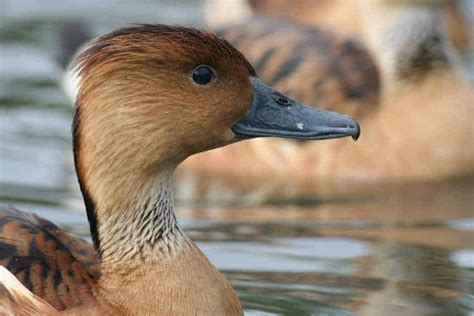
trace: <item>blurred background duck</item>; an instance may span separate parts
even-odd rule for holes
[[[238,23],[250,18],[254,15],[284,18],[325,29],[337,30],[339,34],[351,37],[362,37],[364,26],[363,17],[359,9],[360,4],[362,0],[294,0],[290,1],[284,0],[205,0],[203,11],[206,24],[212,28],[224,27],[230,23]],[[462,12],[464,10],[462,0],[443,0],[441,14],[446,24],[447,36],[454,46],[462,52],[470,50],[471,38],[469,32],[470,26],[465,16]],[[433,2],[433,0],[421,0],[426,3]]]
[[[172,180],[174,168],[189,155],[249,138],[271,136],[316,140],[359,135],[359,125],[348,116],[303,106],[261,82],[246,59],[225,40],[198,30],[166,25],[141,25],[116,31],[92,42],[80,55],[77,64],[80,80],[73,125],[73,137],[75,166],[89,221],[93,245],[40,217],[13,209],[0,209],[0,263],[7,269],[0,269],[0,313],[9,315],[54,314],[59,310],[76,315],[90,314],[105,315],[242,315],[243,311],[235,292],[225,278],[186,235],[177,222],[174,210]]]
[[[448,38],[446,28],[446,10],[451,8],[452,1],[405,1],[374,0],[350,2],[354,5],[354,16],[359,15],[362,24],[360,40],[292,21],[258,17],[221,28],[221,34],[242,51],[248,58],[262,78],[284,92],[309,104],[354,115],[360,120],[363,131],[359,147],[345,140],[312,144],[280,140],[260,139],[205,153],[188,159],[179,170],[178,196],[196,200],[219,199],[233,200],[245,194],[257,201],[272,199],[329,197],[350,191],[375,184],[436,181],[461,176],[472,175],[474,168],[474,123],[474,93],[464,71],[461,59]],[[353,186],[354,181],[361,186]]]

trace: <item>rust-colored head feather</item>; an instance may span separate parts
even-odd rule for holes
[[[173,121],[180,131],[189,130],[193,136],[201,133],[191,126],[201,123],[210,122],[209,129],[214,130],[221,125],[227,128],[243,116],[248,109],[252,95],[252,88],[249,80],[249,76],[255,76],[255,71],[243,55],[225,40],[209,33],[178,26],[156,25],[141,25],[133,27],[121,29],[94,40],[86,50],[78,57],[76,69],[80,79],[80,85],[77,106],[92,108],[92,110],[80,109],[81,117],[78,122],[85,122],[89,116],[84,112],[93,111],[95,116],[105,116],[112,113],[116,120],[106,121],[106,128],[113,128],[119,116],[126,125],[121,127],[145,128],[149,120],[142,118],[132,121],[133,115],[142,114],[151,119],[155,113],[166,121]],[[214,68],[218,77],[216,84],[209,88],[198,87],[190,80],[193,69],[203,63]],[[197,144],[191,152],[203,150],[202,144]],[[179,122],[174,115],[179,114]],[[185,139],[179,132],[180,139]]]
[[[120,29],[98,38],[92,42],[90,46],[79,55],[76,64],[79,68],[81,74],[86,73],[95,65],[102,63],[106,63],[130,54],[135,58],[149,58],[148,53],[156,53],[155,49],[159,47],[164,50],[171,49],[171,55],[161,54],[160,58],[168,58],[175,61],[181,57],[187,58],[191,61],[221,61],[226,60],[232,63],[240,63],[248,70],[251,75],[255,75],[254,69],[242,54],[237,50],[226,40],[211,33],[192,28],[155,24],[141,24],[134,26]],[[201,54],[195,54],[196,50]],[[139,60],[129,60],[135,62]]]

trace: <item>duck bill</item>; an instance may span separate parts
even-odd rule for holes
[[[285,96],[264,83],[258,79],[252,77],[251,80],[254,87],[254,93],[253,102],[250,111],[244,119],[233,126],[232,129],[238,138],[271,137],[277,137],[290,138],[302,140],[319,140],[346,137],[350,136],[356,141],[360,134],[359,124],[355,120],[348,116],[337,113],[322,110],[303,105]]]

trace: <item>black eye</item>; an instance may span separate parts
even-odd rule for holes
[[[194,82],[200,85],[206,85],[212,82],[216,79],[216,75],[214,70],[209,66],[205,65],[200,65],[194,69],[192,73],[192,77]]]

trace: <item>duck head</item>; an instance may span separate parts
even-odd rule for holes
[[[253,68],[244,57],[225,40],[197,30],[161,25],[143,25],[117,31],[96,40],[82,53],[78,64],[81,77],[81,87],[78,100],[82,122],[88,126],[83,128],[104,142],[106,138],[122,146],[114,146],[114,150],[121,148],[131,153],[159,149],[162,156],[165,147],[167,159],[180,160],[194,153],[216,147],[245,138],[271,136],[284,137],[308,140],[351,136],[356,139],[360,132],[356,122],[348,116],[315,109],[301,105],[261,82],[257,77]],[[147,161],[153,160],[148,156]]]
[[[192,154],[248,138],[273,136],[309,140],[350,136],[357,139],[359,132],[359,125],[348,116],[316,109],[299,104],[260,81],[248,61],[225,40],[208,33],[183,27],[159,25],[140,25],[117,31],[99,38],[91,43],[78,58],[77,72],[80,77],[80,86],[77,100],[74,129],[75,159],[78,176],[88,209],[100,210],[133,208],[133,203],[147,199],[157,176],[165,170],[172,171],[184,159]],[[92,228],[95,220],[88,211]]]

